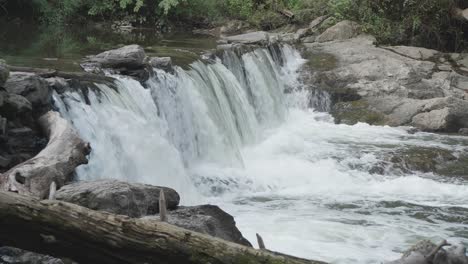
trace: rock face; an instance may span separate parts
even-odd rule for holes
[[[352,38],[356,36],[361,32],[360,25],[355,22],[347,20],[344,20],[329,28],[319,36],[316,40],[318,42],[325,42],[337,40],[344,40]]]
[[[415,126],[425,131],[450,132],[458,132],[460,128],[468,128],[468,103],[467,99],[468,77],[448,63],[450,54],[443,54],[433,50],[413,47],[378,47],[374,46],[375,38],[362,35],[351,39],[321,43],[305,43],[304,55],[309,61],[305,68],[302,77],[305,83],[309,83],[317,89],[328,92],[332,100],[332,112],[338,122],[353,124],[357,122],[367,122],[373,124],[397,126],[406,125]],[[453,59],[459,64],[462,56],[457,56]],[[450,70],[440,70],[446,68]]]
[[[199,205],[201,206],[185,207],[180,207],[175,210],[168,212],[168,223],[190,230],[206,234],[236,243],[248,246],[252,246],[248,240],[244,238],[236,226],[236,224],[233,217],[222,210],[218,206],[210,205]]]
[[[83,68],[88,69],[93,66],[95,67],[117,69],[122,68],[131,69],[135,69],[140,68],[144,66],[145,53],[143,48],[138,45],[130,45],[115,49],[106,51],[97,55],[92,56],[88,56],[84,61],[82,65]]]
[[[0,263],[5,264],[65,264],[62,260],[48,256],[35,253],[15,248],[9,247],[0,247]]]
[[[220,28],[220,33],[224,35],[238,34],[249,27],[249,24],[244,21],[234,20],[228,22]]]
[[[5,62],[6,61],[0,60],[0,87],[2,87],[8,78],[9,76],[9,70],[6,65]]]
[[[159,193],[162,188],[165,194],[167,206],[168,209],[175,209],[179,203],[180,199],[179,195],[175,190],[168,188],[141,184],[121,182],[114,180],[101,180],[89,182],[78,182],[64,187],[57,191],[55,199],[76,204],[95,210],[104,211],[116,214],[127,215],[131,217],[140,217],[148,215],[153,215],[159,212]]]
[[[4,86],[8,92],[13,94],[20,95],[24,97],[38,110],[42,107],[49,107],[51,104],[51,99],[52,91],[45,80],[35,74],[31,73],[16,72],[12,72],[9,78]]]

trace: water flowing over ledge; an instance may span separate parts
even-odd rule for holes
[[[55,96],[56,104],[63,116],[72,121],[80,133],[93,147],[89,165],[78,169],[79,179],[110,178],[168,186],[182,193],[182,204],[193,204],[200,200],[207,200],[221,205],[235,216],[241,230],[253,242],[256,231],[262,233],[270,248],[306,257],[312,257],[336,263],[374,263],[400,256],[396,251],[404,249],[422,237],[443,238],[449,237],[457,242],[468,243],[467,228],[459,223],[468,218],[468,188],[457,180],[444,179],[431,173],[407,173],[389,166],[386,157],[396,149],[431,146],[461,153],[466,150],[466,139],[458,138],[456,142],[446,136],[423,133],[411,135],[402,128],[377,127],[361,124],[353,126],[335,125],[328,114],[306,109],[310,105],[327,110],[328,97],[313,90],[304,89],[298,78],[298,70],[304,61],[296,50],[289,46],[258,49],[244,53],[227,50],[213,61],[192,63],[190,71],[176,68],[172,74],[156,69],[144,87],[137,81],[119,75],[116,89],[102,85],[86,94],[71,92]],[[376,167],[384,170],[383,175],[370,173]]]

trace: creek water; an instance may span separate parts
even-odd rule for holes
[[[434,173],[406,172],[388,165],[387,157],[399,149],[432,147],[462,154],[468,148],[468,138],[425,133],[409,134],[407,128],[378,127],[360,123],[353,126],[335,124],[331,115],[307,107],[312,99],[328,106],[327,96],[316,97],[314,92],[303,88],[299,78],[299,70],[305,61],[293,47],[285,45],[241,52],[226,51],[213,60],[188,62],[170,73],[155,69],[153,75],[144,86],[134,80],[121,76],[115,76],[118,80],[115,87],[100,85],[85,95],[78,91],[54,95],[56,105],[64,117],[71,120],[82,136],[91,142],[93,149],[89,164],[78,169],[78,177],[82,180],[106,178],[168,186],[180,192],[183,205],[214,203],[234,216],[238,226],[245,237],[255,243],[255,233],[261,233],[268,249],[334,263],[377,263],[398,258],[403,250],[423,238],[468,244],[468,182],[463,178],[443,177]],[[372,173],[375,167],[383,168],[381,173]]]

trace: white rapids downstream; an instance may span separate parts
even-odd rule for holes
[[[297,51],[288,45],[280,48],[260,49],[244,53],[228,51],[214,61],[193,63],[189,71],[176,67],[172,74],[156,69],[145,88],[138,82],[119,75],[116,89],[101,84],[98,89],[90,89],[86,97],[80,92],[69,92],[61,95],[55,94],[56,105],[64,117],[71,120],[83,138],[91,142],[93,149],[89,164],[78,169],[78,177],[82,180],[108,178],[173,187],[179,192],[185,205],[208,203],[216,204],[234,216],[239,228],[246,238],[255,243],[255,233],[260,233],[269,249],[303,257],[335,263],[378,263],[399,258],[401,252],[422,238],[468,244],[468,185],[466,181],[448,179],[429,173],[416,173],[407,174],[387,169],[383,175],[369,173],[389,150],[415,146],[431,146],[464,152],[468,145],[468,139],[425,133],[409,134],[405,128],[382,127],[359,124],[352,126],[335,124],[331,115],[306,108],[312,94],[299,88],[298,70],[304,62]]]

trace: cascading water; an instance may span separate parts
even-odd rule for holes
[[[301,88],[297,71],[304,62],[297,51],[288,46],[259,49],[244,53],[227,51],[214,61],[192,63],[190,71],[175,67],[173,74],[155,69],[146,89],[136,81],[118,76],[116,87],[101,85],[96,89],[90,89],[86,96],[80,92],[69,92],[55,96],[57,106],[65,117],[72,121],[84,138],[90,141],[93,147],[89,165],[78,168],[79,179],[112,178],[172,187],[180,192],[184,204],[207,202],[218,204],[234,216],[243,234],[253,242],[256,232],[261,233],[269,249],[336,263],[375,263],[399,257],[399,252],[421,238],[446,239],[456,242],[468,243],[468,189],[466,182],[444,179],[431,173],[405,173],[389,169],[382,175],[368,173],[384,161],[383,157],[392,150],[423,146],[432,146],[453,151],[466,151],[467,139],[425,133],[409,134],[402,128],[377,127],[361,124],[353,126],[336,125],[327,113],[314,112],[309,106],[329,110],[329,98],[324,94]]]

